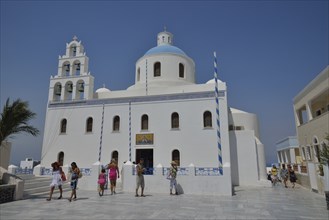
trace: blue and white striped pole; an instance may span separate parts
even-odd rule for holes
[[[104,106],[105,106],[103,102],[102,116],[101,127],[100,141],[99,152],[99,156],[98,160],[100,163],[101,159],[102,144],[103,129],[104,117]]]
[[[147,70],[148,63],[146,58],[146,95],[148,95],[148,70],[147,72],[148,68]]]
[[[218,153],[219,171],[222,176],[223,174],[222,155],[221,144],[220,126],[219,109],[219,101],[218,96],[219,98],[218,83],[217,65],[217,61],[216,52],[214,52],[214,69],[215,87],[215,91],[216,109],[216,113],[217,131],[217,143]]]
[[[131,102],[129,102],[129,161],[131,161]]]

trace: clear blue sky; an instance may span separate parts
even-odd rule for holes
[[[257,114],[259,119],[261,140],[265,146],[267,164],[276,161],[275,143],[283,138],[296,135],[292,100],[300,91],[328,65],[328,1],[311,0],[306,1],[154,1],[1,1],[1,110],[7,97],[12,99],[20,98],[29,102],[31,110],[37,113],[37,118],[30,122],[42,131],[38,138],[26,135],[17,135],[11,140],[13,145],[11,162],[17,165],[28,156],[40,160],[50,75],[57,74],[58,56],[65,54],[66,45],[75,34],[83,42],[89,61],[91,74],[95,77],[95,90],[103,85],[112,90],[124,90],[134,83],[135,63],[147,50],[155,46],[157,33],[163,31],[164,25],[174,36],[174,45],[180,48],[195,61],[197,83],[204,83],[213,77],[213,51],[217,51],[219,70],[219,78],[228,84],[228,102],[231,107]]]

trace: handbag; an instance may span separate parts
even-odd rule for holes
[[[66,176],[64,172],[61,172],[61,180],[65,182],[67,180]]]

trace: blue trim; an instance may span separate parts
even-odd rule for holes
[[[165,53],[176,54],[180,55],[187,56],[180,48],[174,46],[168,45],[159,45],[161,46],[154,47],[147,51],[144,56],[148,55],[161,54]]]
[[[15,170],[15,174],[14,172],[15,175],[24,174],[33,174],[33,168],[18,168],[16,169]]]

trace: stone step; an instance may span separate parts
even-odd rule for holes
[[[33,188],[28,189],[24,190],[24,198],[28,198],[41,196],[44,195],[48,195],[50,191],[50,181],[47,186],[45,186]],[[62,186],[63,192],[66,192],[71,190],[70,185],[69,183],[64,183]],[[58,188],[56,187],[54,191],[54,193],[57,192],[59,192]]]
[[[23,176],[24,182],[24,195],[23,193],[24,198],[28,198],[35,197],[45,196],[49,195],[50,189],[50,185],[52,181],[52,176],[37,176],[25,175]],[[69,182],[65,182],[62,186],[62,188],[64,192],[72,190],[70,188],[70,184]],[[59,192],[56,187],[54,192],[57,191]]]
[[[52,180],[51,178],[43,178],[41,179],[40,178],[36,179],[27,181],[24,182],[24,190],[28,190],[33,188],[37,188],[47,186],[49,186]]]
[[[16,176],[23,180],[25,180],[34,179],[35,177],[35,175],[31,174],[20,174],[16,175]]]

